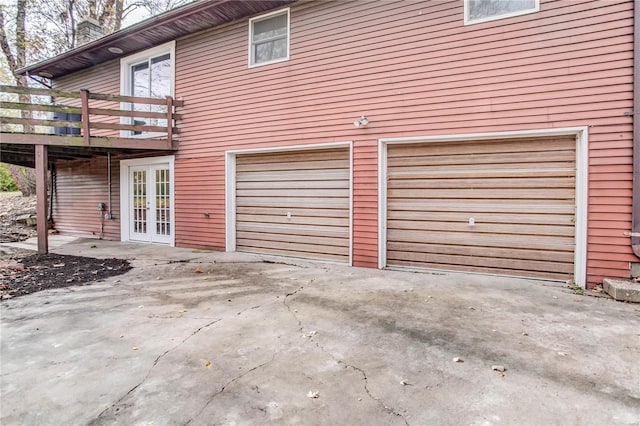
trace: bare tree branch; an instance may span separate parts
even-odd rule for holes
[[[8,64],[12,75],[14,75],[14,73],[17,68],[16,61],[8,41],[5,26],[4,6],[0,6],[0,46]]]

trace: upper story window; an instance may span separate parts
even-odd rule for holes
[[[168,96],[174,96],[174,76],[175,42],[171,42],[121,59],[121,95],[155,98],[164,98]],[[158,126],[164,127],[168,124],[166,118],[150,117],[136,117],[128,120],[127,124]],[[124,108],[135,111],[166,114],[166,106],[162,105],[139,104],[129,103]],[[138,135],[142,133],[135,131],[126,133],[129,135]]]
[[[495,20],[539,11],[539,0],[464,0],[464,21],[465,25]]]
[[[249,66],[251,67],[289,60],[289,22],[290,12],[288,8],[284,10],[275,12],[253,18],[249,22]]]

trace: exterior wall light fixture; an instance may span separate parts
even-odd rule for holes
[[[369,121],[366,116],[361,116],[361,118],[353,122],[354,126],[354,127],[358,128],[362,126],[364,127],[365,126],[369,123]]]

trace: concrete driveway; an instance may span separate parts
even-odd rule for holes
[[[640,306],[575,294],[571,290],[548,282],[458,274],[433,274],[370,270],[315,263],[266,263],[258,256],[207,252],[88,240],[81,240],[55,249],[57,253],[107,256],[129,254],[135,267],[128,274],[88,286],[46,291],[2,302],[1,369],[1,424],[173,424],[188,425],[233,424],[478,424],[640,424]],[[492,371],[494,365],[505,366],[506,372]]]

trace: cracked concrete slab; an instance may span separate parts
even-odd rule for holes
[[[105,282],[38,293],[1,302],[0,424],[165,424],[169,425],[252,424],[381,424],[398,425],[437,424],[639,424],[640,415],[640,307],[576,294],[563,286],[539,281],[459,274],[436,274],[373,270],[271,258],[267,264],[261,256],[210,252],[79,239],[55,249],[57,253],[133,257],[134,270]],[[506,366],[504,373],[491,370],[495,364]]]

